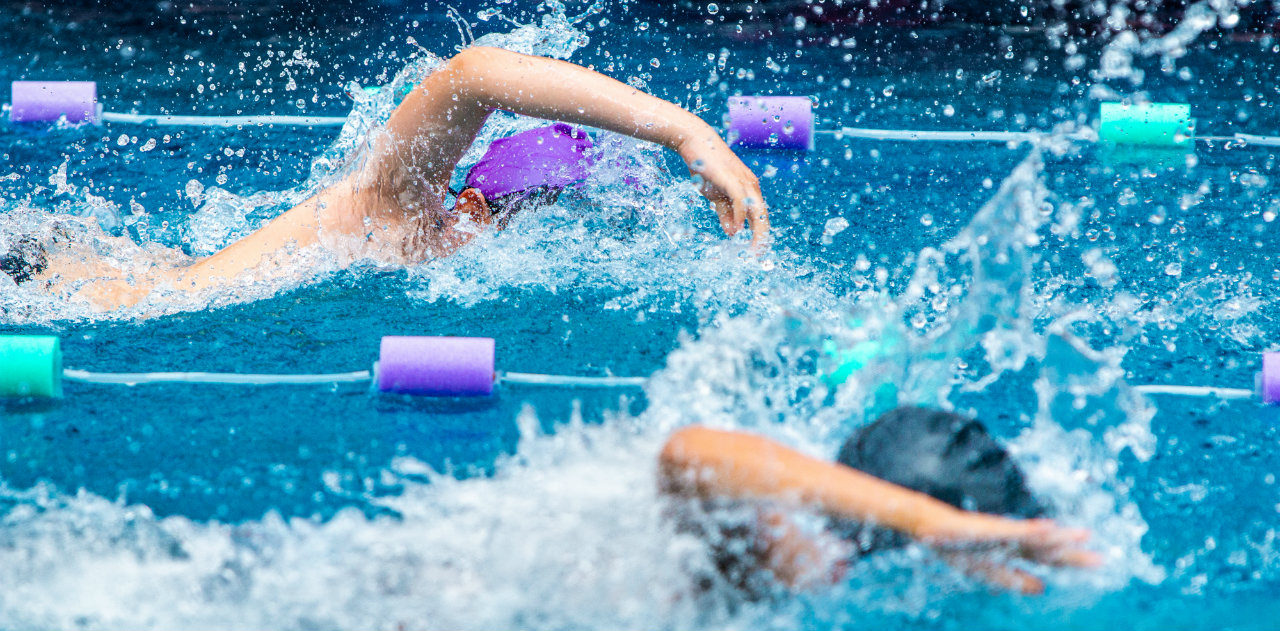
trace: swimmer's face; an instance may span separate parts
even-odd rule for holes
[[[483,227],[491,225],[494,219],[493,214],[483,194],[477,188],[467,188],[458,195],[455,206],[455,212],[460,218],[464,216],[469,218],[475,225]]]
[[[515,193],[489,200],[476,188],[465,189],[457,198],[455,209],[459,216],[466,215],[476,224],[480,226],[496,225],[497,229],[505,229],[514,216],[525,209],[537,207],[555,202],[562,189],[543,186]]]

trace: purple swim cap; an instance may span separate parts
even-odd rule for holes
[[[565,123],[555,124],[522,132],[494,141],[480,160],[467,174],[465,186],[477,189],[489,200],[541,186],[560,188],[585,179],[592,161],[584,154],[594,145],[586,132]]]

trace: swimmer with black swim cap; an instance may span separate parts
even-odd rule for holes
[[[7,251],[0,255],[0,271],[9,276],[15,283],[20,284],[30,281],[34,277],[44,272],[48,262],[45,249],[36,239],[24,236],[18,239]]]
[[[216,253],[183,266],[124,271],[93,261],[52,264],[32,279],[49,281],[49,288],[105,309],[132,306],[155,290],[200,291],[294,266],[302,252],[318,251],[344,265],[360,260],[407,266],[450,254],[474,238],[477,224],[501,229],[513,209],[548,199],[561,184],[555,183],[556,173],[524,165],[524,176],[535,175],[549,180],[521,191],[540,190],[535,194],[504,200],[511,193],[490,182],[469,183],[450,204],[450,183],[455,168],[492,112],[501,109],[533,117],[600,128],[653,142],[677,152],[699,181],[701,193],[709,200],[725,232],[732,236],[750,223],[753,244],[762,248],[769,236],[768,212],[755,175],[741,162],[715,130],[697,116],[673,104],[588,69],[570,63],[486,47],[472,47],[443,62],[406,95],[345,176],[247,236]]]
[[[839,581],[850,560],[881,548],[902,545],[907,537],[934,546],[948,563],[997,585],[1027,593],[1043,592],[1043,582],[1028,572],[1001,564],[981,552],[998,547],[1026,560],[1052,566],[1091,567],[1100,564],[1100,556],[1083,547],[1088,531],[1064,528],[1043,517],[1045,509],[1027,490],[1021,471],[979,421],[951,413],[904,406],[887,413],[849,438],[834,463],[816,459],[754,434],[695,427],[682,428],[670,437],[659,456],[660,487],[677,502],[679,526],[706,539],[721,579],[752,597],[761,597],[779,585],[798,588]],[[796,509],[814,510],[830,519],[826,536],[816,538],[802,533],[789,516]],[[755,507],[755,518],[716,521],[715,509],[744,507]]]

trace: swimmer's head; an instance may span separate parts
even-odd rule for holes
[[[916,407],[901,407],[888,412],[850,437],[842,447],[837,458],[839,462],[877,477],[923,493],[962,509],[1028,518],[1043,515],[1044,509],[1026,487],[1023,474],[1004,448],[991,437],[979,421],[953,413]]]
[[[896,484],[923,493],[962,509],[1027,518],[1040,516],[1046,511],[1027,488],[1021,471],[1003,448],[987,432],[979,421],[952,413],[916,407],[903,407],[892,410],[856,432],[844,444],[837,457],[838,462]],[[837,519],[832,525],[835,532],[858,547],[860,554],[905,545],[908,540],[900,534],[882,527]]]
[[[519,133],[494,141],[480,160],[467,174],[466,187],[457,197],[459,213],[468,213],[484,224],[496,222],[501,228],[521,209],[554,202],[563,189],[586,178],[592,162],[586,153],[594,144],[585,132],[563,122]]]

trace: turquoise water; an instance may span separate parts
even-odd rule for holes
[[[64,400],[0,402],[0,626],[7,628],[670,628],[853,627],[1078,628],[1082,626],[1267,628],[1278,611],[1276,411],[1253,403],[1141,398],[1128,385],[1162,383],[1250,387],[1260,351],[1278,348],[1275,150],[1201,145],[1193,156],[1154,152],[821,140],[803,158],[754,155],[779,232],[772,256],[760,260],[721,235],[672,155],[602,134],[604,165],[580,194],[450,258],[409,269],[307,270],[257,286],[103,315],[20,288],[0,287],[0,332],[58,333],[69,366],[93,370],[345,371],[368,368],[385,333],[495,336],[499,369],[574,374],[654,375],[643,391],[611,393],[507,387],[492,401],[443,401],[376,395],[361,387],[68,386]],[[986,418],[1066,524],[1089,527],[1108,563],[1097,572],[1046,572],[1049,592],[1038,599],[994,593],[948,570],[921,547],[872,557],[836,588],[751,604],[727,594],[690,598],[688,569],[706,561],[699,543],[671,532],[653,488],[653,457],[671,429],[692,423],[751,429],[827,457],[864,418],[880,381],[893,382],[906,402],[945,405]],[[720,120],[728,93],[812,94],[823,124],[926,129],[1044,129],[1087,122],[1108,90],[1192,103],[1202,133],[1277,133],[1274,44],[1208,32],[1164,73],[1159,58],[1139,58],[1142,83],[1101,76],[1101,45],[1082,39],[1075,58],[1047,33],[934,27],[925,30],[792,28],[766,40],[742,40],[731,27],[676,20],[644,5],[544,7],[498,4],[462,12],[480,40],[587,63]],[[7,16],[0,79],[95,79],[108,110],[343,115],[353,110],[348,84],[379,85],[464,41],[439,8],[405,10],[387,5],[362,16],[279,15],[259,21],[161,19],[157,27],[63,13]],[[362,135],[303,129],[20,128],[0,125],[0,229],[15,231],[57,213],[96,217],[109,233],[201,255],[268,218],[322,179]],[[876,370],[832,392],[821,385],[823,339],[847,343],[890,334],[908,342]],[[84,240],[120,259],[163,256],[89,231]],[[499,116],[486,139],[532,123]],[[355,116],[376,116],[386,104],[364,103]]]

